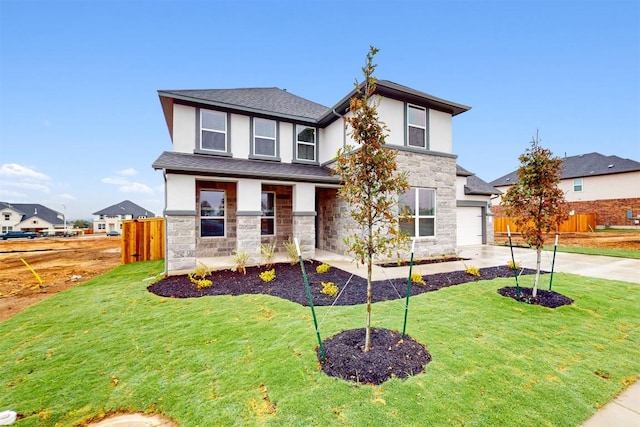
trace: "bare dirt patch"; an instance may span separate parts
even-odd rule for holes
[[[560,233],[558,245],[564,246],[617,249],[640,250],[640,229],[636,230],[597,232],[571,233]],[[495,233],[495,244],[508,244],[508,237],[507,233]],[[512,234],[512,241],[514,245],[526,246],[526,244],[519,234]],[[551,234],[545,238],[545,242],[553,244],[556,235]]]
[[[10,318],[27,307],[53,294],[75,286],[116,267],[121,264],[121,237],[87,236],[87,237],[23,239],[0,241],[0,321]],[[21,260],[23,259],[33,268],[43,281],[42,287],[34,275]]]

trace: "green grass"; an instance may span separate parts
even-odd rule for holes
[[[332,378],[319,371],[314,349],[316,340],[309,309],[274,297],[256,295],[169,299],[148,293],[144,279],[163,270],[161,261],[125,265],[80,286],[55,295],[0,324],[0,410],[12,409],[25,415],[19,426],[70,426],[96,415],[123,409],[133,411],[155,411],[176,420],[181,426],[323,426],[327,425],[540,426],[578,426],[640,375],[640,285],[556,273],[553,289],[577,300],[572,306],[551,309],[523,304],[497,294],[496,289],[514,282],[504,279],[459,285],[411,298],[407,333],[427,346],[433,358],[423,374],[404,380],[393,379],[380,386],[357,385]],[[324,338],[340,331],[364,326],[365,306],[334,307],[319,328]],[[402,328],[404,300],[373,304],[374,327]],[[320,321],[330,308],[317,307]]]
[[[635,259],[640,259],[640,251],[636,250],[632,250],[605,248],[577,247],[563,246],[557,246],[557,252],[575,253],[579,254],[596,255],[616,257]],[[553,245],[546,245],[543,250],[549,251],[553,251]]]

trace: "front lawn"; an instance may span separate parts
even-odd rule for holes
[[[640,285],[561,274],[554,275],[554,290],[575,299],[574,305],[552,309],[524,304],[498,295],[497,289],[515,284],[512,279],[498,279],[454,286],[411,297],[407,333],[426,346],[434,359],[427,365],[425,373],[405,380],[393,379],[379,386],[357,385],[326,376],[319,368],[314,347],[317,343],[309,308],[269,295],[216,296],[188,299],[163,298],[147,292],[148,278],[162,271],[162,261],[124,265],[83,285],[51,297],[0,324],[0,410],[13,409],[25,417],[17,426],[69,426],[101,413],[123,410],[161,413],[185,427],[224,425],[422,425],[473,426],[540,425],[577,426],[640,376]],[[364,327],[364,305],[337,307],[316,307],[323,339],[344,330]],[[373,304],[373,327],[402,329],[404,299]],[[531,287],[532,276],[522,278],[521,285]]]
[[[640,250],[634,249],[599,248],[575,246],[557,246],[557,252],[575,253],[580,254],[605,256],[625,258],[636,259],[640,259]],[[549,251],[553,251],[553,245],[545,245],[543,250]]]

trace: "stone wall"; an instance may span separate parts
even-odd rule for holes
[[[298,238],[299,243],[302,253],[302,258],[307,259],[314,258],[316,245],[315,238],[315,215],[293,215],[293,236]]]
[[[167,271],[180,271],[193,270],[196,265],[196,240],[195,236],[196,230],[196,220],[195,216],[166,216],[165,219],[167,228],[166,233],[167,252],[166,267]]]

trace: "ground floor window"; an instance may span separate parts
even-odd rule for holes
[[[6,233],[6,232],[14,230],[12,226],[2,226],[2,233]]]
[[[262,192],[261,199],[261,235],[266,236],[270,236],[275,235],[275,192]]]
[[[106,230],[106,224],[98,224],[98,230]]]
[[[225,190],[200,190],[200,233],[201,237],[224,237],[225,233]]]
[[[404,214],[400,219],[400,230],[412,237],[430,237],[435,236],[436,193],[435,189],[425,188],[412,188],[400,196],[400,206]]]

